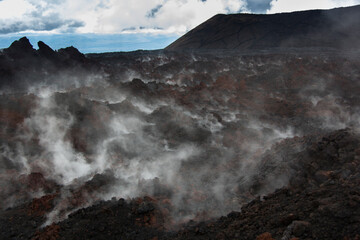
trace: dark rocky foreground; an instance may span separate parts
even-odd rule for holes
[[[40,41],[38,50],[34,49],[25,37],[0,52],[0,144],[0,239],[260,239],[360,239],[360,127],[359,123],[360,59],[354,51],[314,49],[272,49],[243,52],[214,49],[206,51],[139,51],[127,53],[82,54],[72,47],[55,51]]]
[[[74,239],[143,239],[273,239],[292,239],[296,237],[300,239],[358,239],[360,222],[360,176],[359,172],[360,152],[359,136],[353,134],[350,129],[346,129],[332,132],[323,136],[311,136],[294,139],[290,144],[285,141],[279,144],[270,154],[277,154],[276,151],[284,151],[284,147],[293,148],[300,145],[304,150],[288,157],[288,164],[299,171],[291,177],[289,186],[281,188],[266,196],[256,198],[242,207],[240,212],[232,212],[221,218],[198,223],[193,221],[174,227],[166,228],[170,220],[166,210],[159,200],[149,197],[138,198],[130,201],[113,199],[109,201],[100,201],[90,207],[78,210],[62,222],[55,223],[42,229],[37,228],[44,222],[43,212],[53,207],[54,196],[47,196],[33,200],[31,203],[1,212],[1,230],[3,239]]]

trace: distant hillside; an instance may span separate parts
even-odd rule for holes
[[[298,12],[267,15],[246,14],[216,15],[187,33],[164,49],[171,50],[198,49],[233,49],[242,50],[259,49],[282,48],[324,48],[347,49],[360,49],[360,4],[358,6],[328,10],[315,10]]]

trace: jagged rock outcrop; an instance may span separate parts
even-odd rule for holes
[[[38,47],[39,47],[38,51],[37,51],[39,55],[48,59],[54,61],[58,59],[58,56],[56,52],[51,48],[43,42],[41,41],[38,42]]]
[[[70,60],[79,62],[83,62],[87,60],[84,54],[82,54],[79,50],[72,46],[71,47],[63,48],[59,49],[58,51],[59,55],[63,57],[65,61],[66,60]]]
[[[0,54],[0,73],[1,79],[0,84],[0,88],[8,88],[21,90],[35,84],[35,85],[46,78],[51,82],[56,81],[53,79],[60,79],[59,75],[63,75],[66,73],[73,77],[86,72],[91,74],[100,71],[100,66],[93,61],[87,58],[74,47],[68,47],[55,51],[43,42],[39,40],[38,45],[39,49],[35,50],[27,38],[24,37],[12,43],[10,47],[5,49]]]
[[[32,57],[36,56],[36,52],[30,42],[26,37],[23,37],[18,40],[13,42],[7,49],[4,49],[4,53],[10,57],[13,58],[21,58]]]

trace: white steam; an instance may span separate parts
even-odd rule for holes
[[[77,152],[74,150],[70,141],[66,136],[74,121],[73,117],[66,109],[56,105],[52,96],[49,92],[44,92],[39,99],[38,105],[34,110],[30,118],[26,119],[24,122],[25,129],[29,129],[30,136],[39,138],[39,145],[44,149],[41,155],[36,156],[32,161],[36,162],[37,166],[46,172],[50,178],[53,178],[61,184],[67,184],[77,178],[85,176],[91,172],[91,165],[87,163],[85,158],[82,153]]]

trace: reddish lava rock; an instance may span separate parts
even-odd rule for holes
[[[271,233],[267,232],[264,233],[256,237],[256,240],[274,240],[274,237],[273,239]]]
[[[59,239],[59,236],[60,226],[59,226],[55,224],[51,224],[51,225],[46,227],[40,231],[38,231],[34,234],[36,235],[30,240],[55,240]]]
[[[40,198],[33,199],[29,207],[28,212],[29,215],[38,216],[42,216],[48,213],[54,206],[54,200],[58,195],[58,193],[54,193],[56,194],[48,195],[44,196]]]

